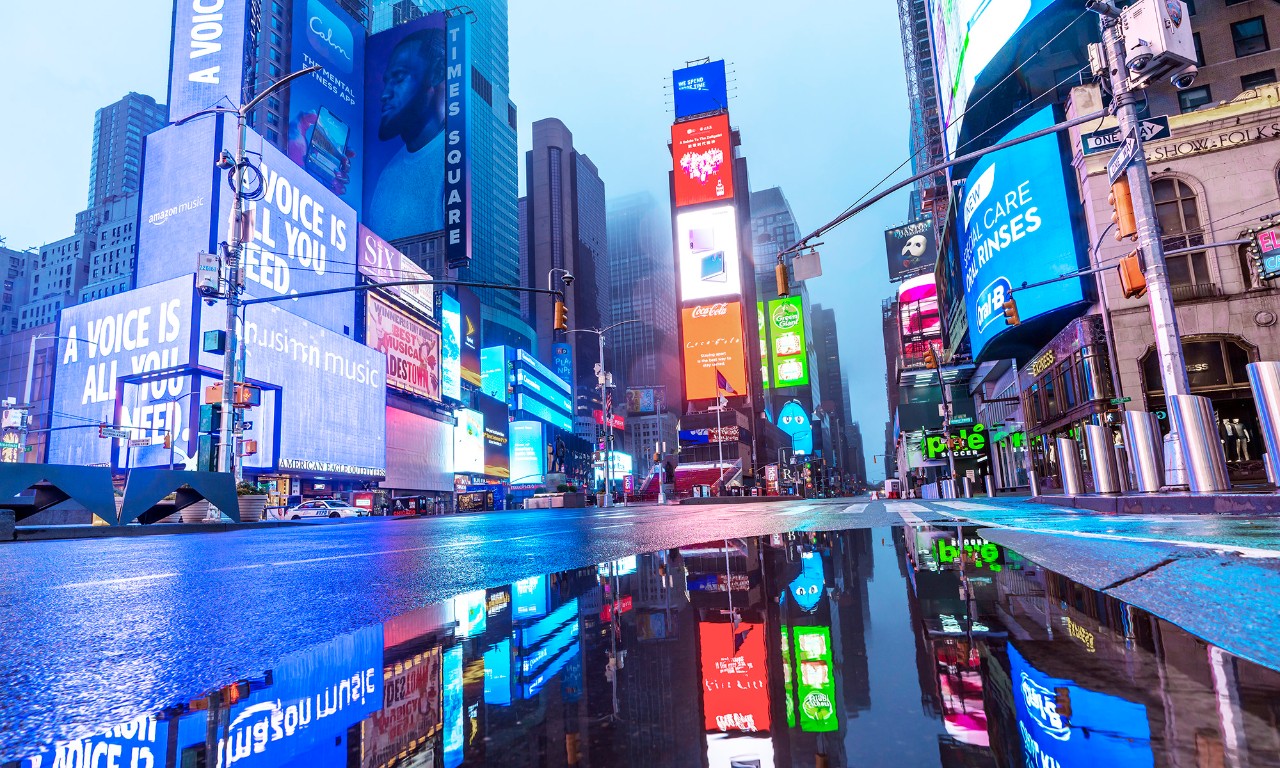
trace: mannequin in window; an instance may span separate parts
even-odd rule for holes
[[[1223,427],[1225,428],[1226,436],[1224,443],[1224,452],[1225,456],[1228,461],[1236,461],[1238,454],[1238,446],[1240,440],[1238,426],[1238,420],[1232,420],[1228,419],[1223,421]]]
[[[1234,431],[1236,435],[1236,459],[1240,461],[1247,461],[1251,460],[1249,446],[1252,436],[1250,431],[1240,419],[1236,418],[1231,420],[1231,427]]]

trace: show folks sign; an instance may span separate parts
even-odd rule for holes
[[[436,647],[384,669],[384,693],[382,709],[362,723],[364,749],[360,764],[361,768],[375,768],[392,764],[408,744],[435,733],[441,722],[441,651]]]
[[[413,280],[433,280],[432,276],[370,229],[362,224],[358,226],[358,271],[371,282],[381,284]],[[419,311],[429,318],[435,318],[435,304],[434,289],[432,285],[388,287],[385,291],[411,308]]]
[[[366,341],[369,346],[386,355],[388,386],[437,401],[441,401],[440,356],[440,333],[376,298],[371,296],[367,298]]]
[[[1280,138],[1280,120],[1268,124],[1237,128],[1229,131],[1144,145],[1144,149],[1148,162],[1159,162],[1173,160],[1226,149],[1231,149],[1256,143]]]

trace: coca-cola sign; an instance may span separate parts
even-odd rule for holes
[[[710,305],[699,305],[694,307],[691,315],[693,319],[698,319],[727,316],[728,312],[728,303],[722,302]]]
[[[714,399],[718,393],[718,373],[724,377],[734,392],[745,393],[749,391],[746,369],[746,350],[744,343],[742,304],[737,301],[687,306],[682,310],[683,356],[687,400]]]

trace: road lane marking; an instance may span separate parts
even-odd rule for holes
[[[629,523],[625,523],[606,526],[597,526],[592,530],[603,530],[615,528],[635,526],[637,523],[631,522]]]
[[[232,566],[210,569],[204,573],[211,573],[256,569],[266,567],[266,565],[261,563],[256,564],[244,565],[236,566]]]
[[[91,586],[92,587],[128,584],[176,577],[180,574],[174,572],[157,574],[142,576],[120,578],[95,581],[75,582],[60,585],[56,588],[71,588]]]

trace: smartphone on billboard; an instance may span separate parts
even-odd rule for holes
[[[726,280],[725,255],[723,251],[716,251],[701,256],[701,280],[708,281],[724,282]]]
[[[324,106],[319,109],[317,120],[309,135],[305,166],[310,173],[328,184],[332,185],[340,172],[346,155],[349,127]]]

